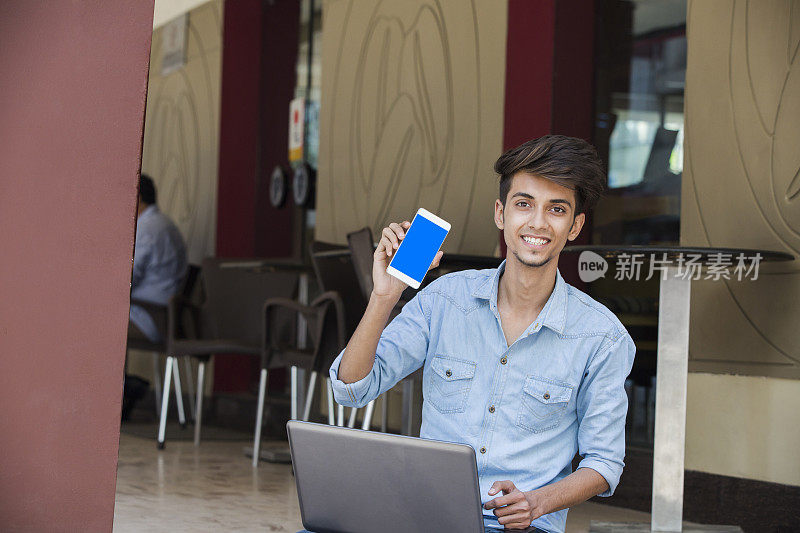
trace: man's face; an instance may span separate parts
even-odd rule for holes
[[[509,261],[514,258],[527,267],[542,267],[557,258],[567,241],[573,241],[579,234],[585,219],[585,214],[574,215],[576,204],[574,191],[539,176],[523,172],[513,175],[510,189],[504,206],[498,198],[495,207],[495,224],[503,231]]]

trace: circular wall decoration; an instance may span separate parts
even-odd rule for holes
[[[270,202],[273,207],[277,208],[282,207],[286,199],[287,194],[288,178],[287,172],[281,165],[277,165],[273,170],[270,179],[269,192]]]
[[[292,189],[294,202],[299,206],[305,206],[311,202],[314,184],[315,172],[311,166],[304,162],[300,164],[295,168],[294,172]]]

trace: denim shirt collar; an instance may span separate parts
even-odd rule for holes
[[[539,322],[546,327],[562,335],[565,326],[567,313],[567,284],[557,269],[555,286],[539,316],[543,317]],[[505,269],[506,259],[497,268],[492,276],[488,277],[473,291],[472,296],[477,298],[489,300],[490,308],[494,314],[498,317],[497,304],[499,281],[501,276]]]

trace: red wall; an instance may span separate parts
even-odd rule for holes
[[[508,150],[528,140],[547,134],[562,134],[591,140],[593,129],[593,108],[594,0],[508,0],[508,20],[504,125],[504,149]],[[577,254],[564,254],[559,261],[559,269],[567,281],[581,288],[586,288],[577,275]],[[572,244],[588,244],[592,225],[590,215],[580,235]],[[506,252],[501,232],[500,239],[502,253]]]
[[[288,160],[288,126],[289,104],[294,92],[299,19],[299,1],[283,1],[272,4],[258,0],[225,1],[224,14],[218,200],[217,227],[217,257],[286,257],[292,254],[292,210],[288,207],[281,209],[272,208],[268,201],[268,189],[263,185],[274,165]],[[216,392],[240,392],[252,389],[258,378],[259,362],[251,357],[234,355],[215,358],[214,387]],[[270,385],[280,379],[279,372],[271,372]]]
[[[0,523],[0,531],[110,531],[112,527],[137,190],[154,1],[90,0],[79,2],[31,0],[0,1],[0,254]]]

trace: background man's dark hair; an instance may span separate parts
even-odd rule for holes
[[[151,205],[156,205],[156,190],[154,182],[147,174],[141,174],[139,184],[139,192],[142,202]]]
[[[504,153],[496,162],[494,166],[495,173],[500,174],[499,197],[504,206],[510,189],[513,175],[521,171],[540,176],[575,191],[576,200],[575,215],[591,211],[602,196],[606,186],[606,174],[596,149],[590,144],[582,139],[558,135],[547,135],[529,141]]]

